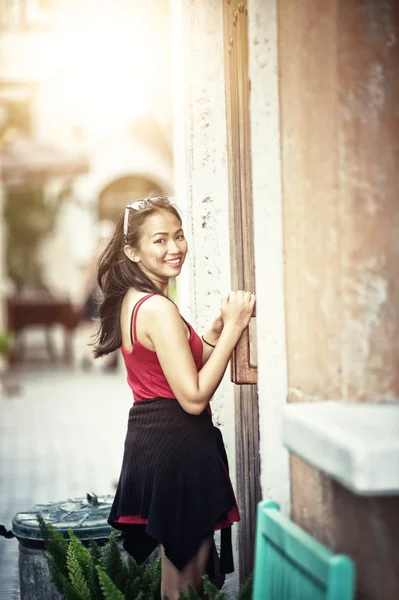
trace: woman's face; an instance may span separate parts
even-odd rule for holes
[[[138,263],[140,267],[155,283],[159,283],[167,281],[170,277],[176,277],[180,272],[186,257],[188,248],[181,223],[175,215],[170,212],[163,210],[159,210],[148,217],[141,227],[141,236],[138,247],[135,252],[133,260]]]

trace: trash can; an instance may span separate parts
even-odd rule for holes
[[[17,513],[12,521],[12,532],[19,542],[19,566],[20,596],[21,600],[61,600],[62,596],[57,591],[51,580],[44,545],[36,515],[40,513],[46,523],[50,523],[65,539],[69,539],[68,529],[72,529],[77,538],[84,543],[93,540],[105,543],[114,529],[106,522],[108,517],[114,497],[110,495],[98,497],[94,494],[87,494],[87,498],[71,498],[63,502],[39,504],[24,512]]]

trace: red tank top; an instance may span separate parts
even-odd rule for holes
[[[127,370],[127,381],[133,392],[134,401],[141,401],[158,397],[175,399],[174,395],[165,377],[155,352],[147,349],[137,340],[136,327],[137,313],[142,303],[155,294],[149,294],[138,301],[132,311],[131,338],[133,348],[130,352],[121,345],[121,350]],[[202,341],[189,323],[183,319],[187,325],[190,331],[189,345],[198,371],[202,368]],[[235,502],[233,507],[229,510],[224,519],[219,521],[213,529],[216,530],[228,527],[233,523],[240,520],[238,509]],[[115,522],[130,524],[146,524],[148,520],[138,515],[119,517]],[[230,482],[226,466],[222,462],[226,475]],[[209,403],[207,409],[210,415],[212,415]]]
[[[156,352],[148,349],[137,340],[136,329],[137,314],[140,307],[147,299],[156,294],[149,294],[138,301],[132,312],[132,319],[130,331],[132,346],[132,351],[127,350],[121,345],[121,350],[127,370],[127,381],[133,392],[134,401],[139,401],[151,399],[158,397],[175,399],[175,397],[167,381],[157,357]],[[190,336],[189,343],[197,371],[201,370],[202,364],[202,341],[190,324],[183,319],[190,331]]]

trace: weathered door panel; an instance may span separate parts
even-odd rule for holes
[[[248,23],[246,2],[241,2],[224,0],[224,20],[228,154],[229,166],[230,219],[230,237],[232,274],[232,288],[255,291],[255,270],[253,240],[253,220],[251,174],[249,105],[250,85],[248,75]],[[239,528],[240,572],[241,580],[245,579],[252,570],[256,517],[256,506],[261,496],[260,489],[259,429],[258,416],[256,334],[254,317],[249,328],[240,339],[231,361],[231,377],[236,386],[236,399],[237,490],[241,521]]]

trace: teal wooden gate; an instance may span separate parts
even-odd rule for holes
[[[355,568],[352,560],[344,555],[335,555],[325,546],[317,541],[281,513],[277,503],[269,501],[258,503],[256,535],[253,600],[352,600],[354,596]]]

